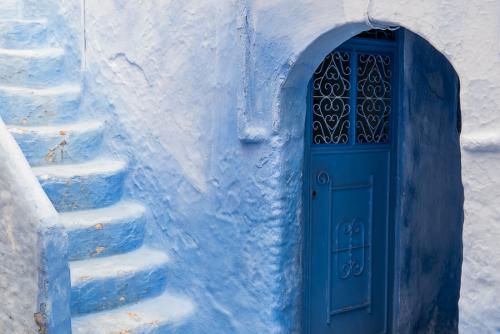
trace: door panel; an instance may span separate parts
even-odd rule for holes
[[[312,152],[311,163],[311,189],[315,194],[311,201],[310,214],[311,238],[310,301],[310,333],[319,334],[365,334],[386,332],[387,306],[387,280],[388,204],[390,155],[389,150],[335,153]]]
[[[305,322],[306,334],[377,334],[390,332],[390,324],[388,320],[391,270],[389,236],[392,230],[389,220],[392,216],[390,199],[391,167],[395,150],[397,133],[395,118],[398,107],[398,70],[399,64],[396,33],[387,31],[371,30],[356,36],[328,54],[313,74],[309,86],[306,130],[305,205],[307,217],[305,256]]]

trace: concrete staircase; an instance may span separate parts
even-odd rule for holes
[[[19,144],[39,181],[57,210],[68,233],[71,285],[72,332],[76,334],[147,333],[171,333],[183,327],[194,310],[194,304],[187,298],[173,294],[168,289],[167,268],[172,262],[163,250],[155,249],[143,243],[148,217],[146,208],[140,203],[123,197],[123,183],[128,171],[127,161],[113,158],[100,150],[106,126],[103,120],[85,120],[80,104],[82,91],[79,78],[75,79],[66,67],[67,57],[64,49],[48,44],[47,20],[0,20],[0,115]]]

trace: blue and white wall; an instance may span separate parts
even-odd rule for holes
[[[79,81],[80,48],[75,41],[80,35],[81,23],[79,19],[81,10],[79,2],[61,4],[14,0],[5,0],[0,5],[0,14],[2,37],[1,43],[2,50],[1,69],[2,93],[0,99],[1,109],[3,119],[0,123],[0,168],[2,172],[0,178],[0,245],[1,264],[0,269],[0,298],[3,302],[0,312],[0,332],[11,333],[38,333],[42,328],[67,329],[70,323],[69,302],[70,279],[67,258],[67,236],[59,220],[59,216],[35,176],[25,156],[12,136],[12,129],[3,124],[18,121],[20,114],[31,109],[45,109],[49,113],[58,107],[54,104],[46,104],[33,93],[33,98],[22,98],[22,90],[19,98],[15,98],[17,90],[7,88],[14,83],[21,85],[35,82],[39,85],[50,84],[59,74],[48,70],[58,68],[68,74],[69,78]],[[44,42],[49,47],[62,46],[67,52],[65,56],[57,54],[53,62],[36,62],[37,53],[26,49],[31,45],[38,45]],[[20,54],[32,52],[34,61],[31,65],[26,57],[16,57],[16,51],[9,53],[10,48],[21,49]],[[23,27],[24,19],[44,18],[22,28],[10,30],[18,24]],[[14,107],[8,103],[19,103],[16,109],[21,113],[5,115],[6,111]],[[49,18],[54,24],[45,30]],[[50,37],[44,33],[50,30]]]
[[[450,61],[460,78],[463,130],[461,139],[463,180],[465,192],[464,256],[460,305],[461,333],[494,333],[500,326],[500,311],[497,301],[500,297],[499,218],[500,178],[496,172],[500,166],[500,22],[498,1],[470,0],[449,1],[325,0],[262,0],[114,1],[84,0],[79,11],[80,1],[62,2],[71,9],[56,11],[66,18],[70,31],[66,40],[75,53],[81,52],[85,86],[84,103],[88,117],[107,115],[110,129],[106,134],[107,151],[128,157],[131,162],[126,195],[143,200],[150,208],[154,221],[149,228],[149,241],[165,248],[175,262],[171,269],[171,286],[190,295],[197,304],[197,314],[192,320],[194,333],[289,333],[298,331],[299,315],[301,220],[300,202],[301,144],[305,99],[290,99],[289,95],[305,97],[305,85],[313,69],[328,51],[358,32],[374,25],[401,25],[425,38]]]
[[[281,88],[284,82],[294,82],[289,73],[308,79],[311,67],[301,73],[297,65],[307,52],[311,63],[318,63],[325,54],[313,54],[307,47],[325,33],[339,26],[339,34],[330,36],[331,49],[371,23],[401,25],[422,36],[447,57],[460,77],[463,120],[462,147],[463,180],[465,188],[464,258],[460,307],[461,332],[465,333],[494,332],[500,324],[500,311],[495,303],[500,293],[499,253],[498,202],[500,180],[496,172],[500,162],[499,110],[500,44],[500,4],[494,1],[363,1],[193,1],[103,2],[87,0],[85,9],[86,63],[89,100],[107,101],[117,123],[115,133],[110,133],[112,148],[135,155],[136,166],[129,181],[129,192],[142,195],[151,203],[160,234],[156,235],[175,256],[177,263],[175,274],[180,287],[200,301],[199,330],[247,333],[285,333],[297,328],[297,291],[299,284],[300,206],[284,196],[300,189],[300,155],[288,156],[282,148],[301,131],[302,119],[287,116]],[[296,162],[294,172],[285,170]]]

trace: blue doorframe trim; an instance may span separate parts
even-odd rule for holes
[[[398,161],[398,156],[401,156],[403,134],[405,128],[402,123],[404,118],[401,116],[404,110],[404,46],[405,29],[401,28],[396,33],[396,38],[397,44],[395,64],[397,71],[393,71],[397,76],[396,81],[397,85],[396,94],[394,102],[396,104],[398,112],[394,114],[394,119],[391,125],[396,128],[392,131],[394,139],[392,143],[391,166],[392,171],[390,189],[390,197],[389,228],[389,268],[393,274],[388,276],[389,280],[389,293],[393,295],[388,304],[388,317],[390,317],[388,324],[389,333],[394,333],[397,320],[397,315],[399,311],[399,291],[400,271],[398,254],[400,250],[400,235],[399,220],[401,209],[401,174],[403,162]]]
[[[302,255],[303,269],[302,276],[302,292],[303,296],[302,301],[302,305],[301,332],[305,334],[309,333],[310,323],[309,312],[310,296],[309,285],[308,283],[310,279],[310,265],[311,227],[310,203],[312,190],[310,180],[310,163],[311,157],[310,150],[311,130],[310,126],[311,116],[311,112],[310,107],[312,103],[312,78],[308,82],[306,102],[307,108],[305,120],[304,143],[304,171],[302,175],[303,181],[303,190],[302,194],[303,206],[303,217],[304,227],[303,225],[304,241]]]
[[[350,39],[334,50],[341,50],[345,48],[366,51],[385,53],[389,53],[393,56],[394,90],[390,130],[390,145],[377,145],[382,149],[386,149],[390,146],[390,158],[389,210],[388,234],[387,238],[386,257],[388,261],[387,290],[387,310],[386,327],[389,333],[393,333],[393,326],[396,320],[397,300],[397,287],[395,283],[399,281],[399,268],[396,263],[397,257],[396,253],[399,248],[397,219],[400,208],[400,200],[398,195],[400,191],[400,165],[397,160],[401,147],[400,138],[402,138],[401,131],[405,130],[401,123],[400,113],[403,109],[403,87],[402,83],[403,75],[404,35],[404,29],[398,29],[396,41],[386,41],[359,39]],[[310,325],[309,312],[310,299],[309,282],[310,278],[311,228],[310,212],[312,191],[310,178],[311,148],[312,144],[311,137],[312,133],[310,125],[312,120],[312,74],[307,89],[307,107],[305,120],[304,143],[303,192],[303,225],[304,241],[302,255],[303,278],[301,324],[303,334],[314,334],[309,332]],[[349,143],[345,145],[337,145],[339,152],[349,148],[355,141],[355,128],[354,123],[351,119],[351,128],[349,132]],[[352,107],[356,97],[355,85],[356,75],[352,75],[350,80],[353,91],[350,104],[354,114],[356,109]],[[351,59],[351,69],[353,63],[358,58],[354,55]],[[329,145],[317,145],[321,146],[331,146]]]

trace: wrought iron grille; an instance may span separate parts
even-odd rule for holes
[[[356,47],[347,45],[340,50],[335,50],[326,56],[324,60],[313,74],[312,87],[312,144],[365,144],[388,143],[390,139],[390,123],[393,94],[392,90],[393,80],[392,70],[393,64],[393,55],[389,52],[376,52],[358,51]],[[374,33],[395,35],[393,31],[371,30],[358,35],[367,34],[373,35]]]
[[[356,139],[358,143],[384,143],[388,142],[389,132],[389,118],[391,111],[391,57],[387,55],[365,54],[359,54],[357,61],[357,85],[356,118]]]
[[[349,138],[350,118],[351,107],[350,104],[351,88],[350,77],[351,73],[350,60],[350,54],[346,52],[334,51],[325,57],[325,59],[315,72],[313,82],[313,104],[312,113],[313,143],[318,144],[332,144],[347,143]]]

